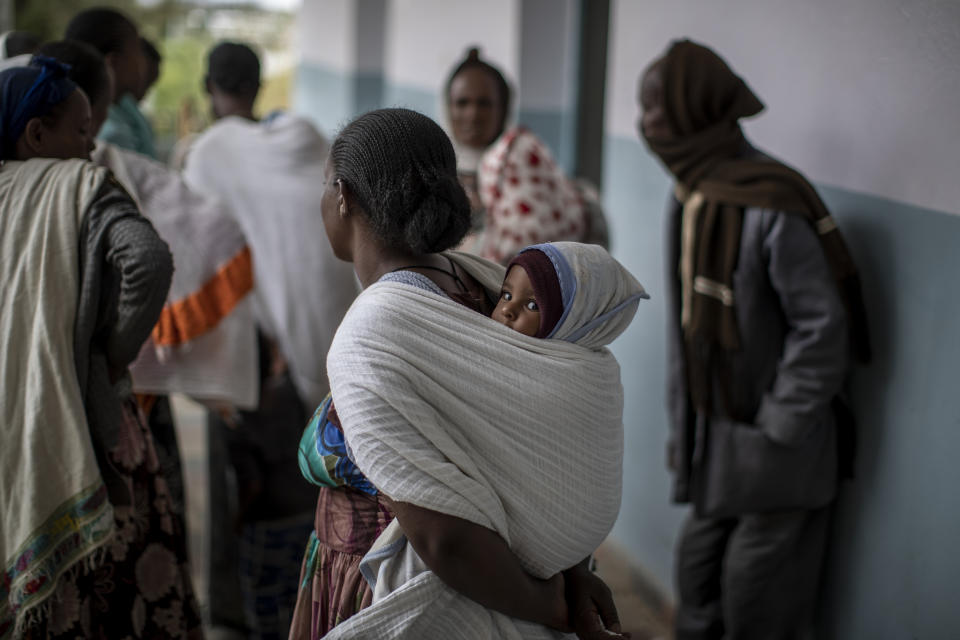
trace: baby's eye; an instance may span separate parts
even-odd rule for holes
[[[525,305],[528,310],[536,312],[539,312],[539,308],[535,300],[529,300]]]
[[[512,300],[512,296],[509,292],[505,291],[501,291],[501,299],[505,301],[509,301]]]

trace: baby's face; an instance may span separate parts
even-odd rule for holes
[[[509,270],[502,285],[500,297],[491,318],[519,332],[529,336],[535,336],[539,329],[540,323],[540,310],[534,295],[533,289],[525,269],[518,265],[514,265]]]

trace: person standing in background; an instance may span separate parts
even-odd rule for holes
[[[100,165],[112,146],[142,154],[124,133],[117,139],[104,135],[112,120],[116,122],[118,92],[126,88],[128,93],[140,90],[142,79],[142,45],[136,26],[122,14],[111,9],[91,9],[78,13],[70,22],[66,30],[66,42],[47,43],[40,48],[55,58],[76,58],[77,66],[71,73],[94,77],[77,78],[88,90],[93,114],[90,135],[98,140],[97,161]],[[173,497],[173,510],[181,517],[185,515],[185,496],[179,446],[168,395],[138,394],[137,399],[147,418],[157,452]],[[103,65],[89,62],[89,54],[76,53],[75,42],[92,48],[103,60]],[[127,130],[122,127],[111,129],[115,133]]]
[[[495,66],[480,58],[479,49],[472,48],[451,73],[446,86],[446,104],[451,136],[457,156],[459,178],[471,202],[471,232],[460,248],[500,263],[508,262],[523,246],[552,241],[594,241],[590,212],[598,211],[598,223],[602,218],[602,209],[586,207],[585,195],[557,164],[546,144],[530,130],[522,126],[507,127],[511,96],[510,88],[502,73]]]
[[[86,95],[91,105],[91,118],[89,134],[96,144],[97,135],[108,115],[113,96],[113,84],[102,55],[91,45],[85,42],[64,40],[44,43],[36,51],[36,56],[43,56],[57,60],[69,67],[68,76]]]
[[[186,518],[184,482],[178,440],[169,398],[170,393],[181,393],[211,406],[231,405],[254,409],[259,401],[259,374],[256,330],[252,318],[253,275],[249,248],[239,226],[220,204],[187,188],[180,173],[141,154],[98,140],[92,155],[93,162],[109,169],[170,247],[177,265],[166,303],[151,335],[130,368],[138,402],[147,416],[158,455],[173,499],[174,513]],[[112,101],[112,85],[102,55],[87,43],[67,40],[45,43],[37,53],[69,65],[68,76],[85,92],[91,103],[92,116],[89,134],[95,138]]]
[[[251,246],[255,276],[255,317],[260,330],[261,400],[258,410],[237,412],[225,425],[218,415],[211,415],[211,491],[225,491],[227,459],[236,477],[235,514],[216,513],[211,521],[215,559],[211,579],[211,622],[231,624],[229,594],[239,566],[245,623],[255,638],[286,637],[296,599],[302,551],[311,529],[316,495],[299,473],[296,446],[308,417],[329,391],[324,360],[335,330],[359,290],[350,265],[337,259],[326,241],[320,207],[328,143],[310,123],[296,115],[276,112],[259,121],[253,110],[260,86],[260,62],[254,51],[246,44],[223,42],[210,50],[205,82],[216,122],[196,139],[186,157],[184,177],[193,188],[222,202],[237,220]],[[229,557],[234,522],[242,533],[236,560]],[[225,506],[226,500],[211,497],[211,506]]]
[[[149,92],[159,79],[162,56],[152,42],[141,36],[141,47],[144,65],[140,88],[134,95],[137,104],[141,105]],[[142,131],[144,136],[148,138],[156,151],[156,135],[152,124],[138,105],[136,113],[130,114],[139,119],[138,131]]]
[[[23,638],[201,637],[199,610],[192,591],[182,522],[172,508],[172,500],[150,433],[133,396],[128,368],[154,325],[166,298],[173,270],[170,251],[108,169],[89,163],[91,110],[85,93],[67,77],[67,69],[55,60],[40,57],[29,66],[0,72],[0,256],[0,321],[5,339],[0,346],[0,411],[4,417],[0,437],[0,557],[5,562],[0,589],[0,636]]]
[[[134,96],[138,103],[143,101],[146,95],[159,78],[160,72],[160,66],[162,62],[162,56],[155,46],[145,38],[141,37],[141,46],[144,59],[144,71],[140,88]]]
[[[322,193],[322,172],[329,145],[321,133],[303,117],[278,111],[258,120],[253,112],[260,85],[260,62],[253,50],[244,44],[224,42],[209,52],[206,84],[216,122],[198,137],[187,158],[184,177],[199,191],[208,193],[226,203],[240,223],[253,248],[260,325],[271,340],[277,343],[304,406],[312,411],[328,393],[325,365],[317,355],[325,353],[337,325],[359,290],[350,265],[337,259],[326,245],[316,241],[325,237],[316,197]]]
[[[450,137],[456,153],[458,175],[471,203],[472,231],[479,231],[484,225],[484,209],[479,197],[478,174],[481,159],[484,153],[504,132],[510,109],[511,90],[502,73],[494,66],[480,58],[479,48],[471,48],[464,59],[458,63],[448,78],[445,88],[445,100]]]
[[[678,542],[676,571],[679,600],[675,622],[677,639],[798,639],[810,636],[837,482],[852,470],[852,423],[841,399],[853,358],[869,359],[869,339],[857,272],[836,225],[811,184],[797,172],[753,147],[743,135],[738,120],[758,114],[764,107],[744,81],[711,49],[686,40],[677,41],[643,73],[639,89],[640,135],[677,181],[667,215],[668,367],[668,406],[672,427],[667,459],[674,476],[674,500],[694,505]]]
[[[135,24],[120,12],[107,8],[93,8],[78,13],[67,26],[65,39],[85,42],[93,46],[103,55],[112,75],[114,84],[114,101],[109,110],[107,119],[99,133],[99,138],[123,148],[138,152],[155,159],[157,155],[151,127],[139,110],[137,96],[143,93],[145,59],[142,42]]]

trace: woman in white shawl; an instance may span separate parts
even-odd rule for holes
[[[154,325],[169,288],[173,268],[169,250],[108,170],[88,162],[92,141],[90,106],[84,92],[65,76],[65,69],[53,60],[41,59],[33,65],[0,72],[0,317],[0,415],[0,562],[0,637],[190,637],[200,633],[199,612],[191,590],[182,522],[176,517],[151,436],[134,401],[127,369]]]
[[[568,356],[562,375],[555,371],[544,381],[526,379],[527,372],[546,361],[530,353],[553,353],[552,342],[527,338],[487,318],[503,279],[503,268],[466,254],[439,253],[457,244],[469,227],[469,204],[457,180],[453,148],[441,129],[426,116],[403,109],[383,109],[363,115],[345,128],[332,146],[321,207],[328,238],[336,256],[352,262],[365,290],[340,327],[328,365],[336,411],[325,405],[320,410],[338,416],[359,470],[374,479],[370,507],[374,519],[378,505],[390,505],[413,550],[429,570],[424,574],[446,599],[432,601],[445,611],[475,607],[489,620],[526,620],[530,629],[578,630],[582,638],[615,637],[619,627],[609,591],[581,562],[599,542],[618,510],[621,441],[616,444],[592,496],[602,513],[595,523],[576,509],[563,513],[566,541],[550,540],[546,557],[529,553],[531,519],[521,526],[525,533],[513,540],[504,503],[519,504],[488,482],[495,469],[478,469],[459,445],[458,434],[492,418],[481,407],[499,407],[500,425],[531,420],[530,413],[556,402],[556,377],[595,374],[608,384],[575,415],[600,421],[611,440],[617,440],[621,399],[618,375],[613,359],[556,342]],[[342,589],[343,574],[329,573],[340,560],[327,556],[333,545],[348,541],[354,531],[329,531],[326,511],[334,496],[364,491],[342,475],[344,455],[327,457],[328,468],[311,478],[324,484],[318,504],[317,527],[308,549],[291,638],[320,637],[339,622],[329,608]],[[376,614],[388,627],[369,628],[361,612],[357,637],[398,637],[418,633],[417,626],[387,630],[397,620]],[[486,386],[499,378],[501,390],[514,383],[532,403],[526,408],[496,401]],[[458,425],[447,433],[452,446],[442,451],[424,440],[445,435],[432,427],[452,420]],[[553,497],[537,495],[539,485],[508,492],[531,505]],[[503,345],[536,344],[520,358],[504,358]],[[426,428],[431,433],[411,431],[388,444],[390,426]],[[506,448],[530,453],[540,445],[515,439]],[[375,442],[368,437],[377,427],[377,416],[386,420],[383,441]],[[365,358],[364,344],[385,357],[380,363]],[[585,388],[567,394],[571,399],[593,392]],[[432,596],[421,592],[419,602],[429,607]],[[472,620],[451,637],[470,631]],[[550,440],[542,428],[535,441]],[[431,609],[419,621],[433,618]],[[521,367],[512,372],[504,362]],[[556,478],[556,468],[543,478]]]

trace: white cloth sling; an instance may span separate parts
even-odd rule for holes
[[[437,294],[398,283],[378,283],[365,290],[351,308],[336,335],[327,360],[332,392],[353,459],[366,476],[390,498],[469,520],[500,533],[529,573],[544,579],[574,565],[594,551],[612,527],[620,506],[623,444],[622,415],[623,398],[619,366],[605,345],[627,327],[644,292],[640,284],[601,248],[565,242],[546,252],[566,273],[565,311],[554,340],[535,339],[516,332]],[[551,638],[563,635],[541,626],[515,620],[489,610],[450,589],[425,567],[394,522],[377,542],[361,566],[366,578],[376,582],[374,604],[334,628],[327,638]],[[449,254],[489,290],[499,291],[504,269],[465,253]],[[563,341],[579,332],[581,343]]]
[[[259,124],[237,117],[223,118],[198,137],[187,157],[184,177],[197,190],[217,197],[238,221],[252,249],[255,274],[256,318],[265,332],[276,341],[289,364],[294,384],[308,408],[318,406],[328,392],[325,364],[326,353],[337,327],[359,288],[350,265],[334,257],[323,227],[320,205],[324,184],[324,166],[329,144],[306,119],[283,113]]]
[[[144,155],[100,141],[93,155],[94,162],[109,168],[170,247],[176,267],[168,299],[155,329],[131,368],[135,392],[165,395],[178,391],[199,400],[222,401],[243,409],[255,409],[259,399],[259,370],[256,330],[252,313],[253,276],[250,252],[240,227],[221,203],[190,188],[179,173]]]
[[[113,514],[93,450],[74,359],[74,329],[79,294],[80,236],[83,218],[110,172],[81,160],[36,159],[25,162],[6,161],[0,168],[0,393],[0,557],[2,575],[13,580],[0,579],[0,630],[13,620],[12,635],[19,636],[28,620],[53,592],[59,576],[85,560],[88,564],[113,532]]]

